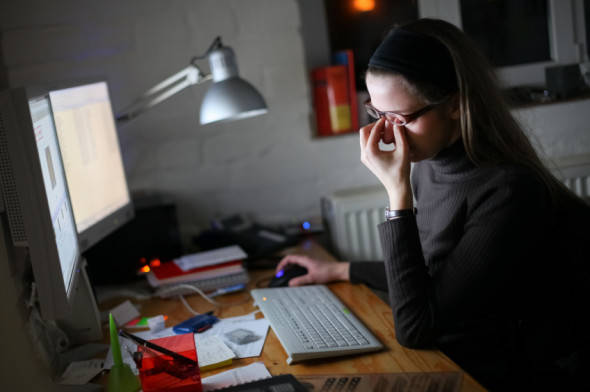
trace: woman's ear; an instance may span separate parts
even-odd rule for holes
[[[460,119],[460,112],[459,97],[458,93],[456,93],[450,98],[449,102],[448,107],[449,112],[448,113],[451,119],[456,120]]]

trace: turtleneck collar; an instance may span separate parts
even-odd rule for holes
[[[449,146],[442,150],[434,157],[428,160],[431,166],[436,170],[442,173],[456,173],[469,171],[471,169],[475,168],[475,166],[468,157],[464,147],[462,138],[459,139]]]

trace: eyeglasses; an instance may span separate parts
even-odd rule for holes
[[[427,105],[424,107],[412,113],[408,114],[402,114],[391,111],[387,111],[383,112],[375,108],[371,103],[369,98],[365,103],[365,108],[367,112],[370,116],[376,120],[380,119],[381,117],[385,117],[386,120],[395,125],[403,126],[415,120],[437,106],[445,102],[447,99],[437,103]]]

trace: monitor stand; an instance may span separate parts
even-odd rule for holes
[[[68,337],[71,344],[82,344],[100,340],[103,338],[100,315],[97,304],[86,270],[86,260],[82,257],[79,270],[80,275],[77,281],[77,286],[73,295],[72,311],[70,317],[56,321],[60,327],[61,327]]]

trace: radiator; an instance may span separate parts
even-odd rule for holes
[[[322,198],[322,216],[326,227],[329,233],[333,251],[340,260],[353,261],[365,261],[384,260],[378,232],[377,225],[384,221],[384,209],[388,202],[387,195],[382,185],[337,191],[326,197]]]
[[[590,154],[584,154],[580,155],[574,155],[566,157],[556,158],[547,163],[549,167],[554,167],[553,171],[554,175],[562,181],[567,188],[586,201],[590,201]]]
[[[357,261],[382,260],[383,255],[378,232],[377,225],[384,221],[384,208],[388,202],[387,195],[383,187],[379,185],[338,191],[322,199],[322,216],[330,237],[333,252],[337,255],[340,260]],[[590,154],[556,158],[546,162],[547,166],[552,168],[553,174],[578,196],[590,202]]]

